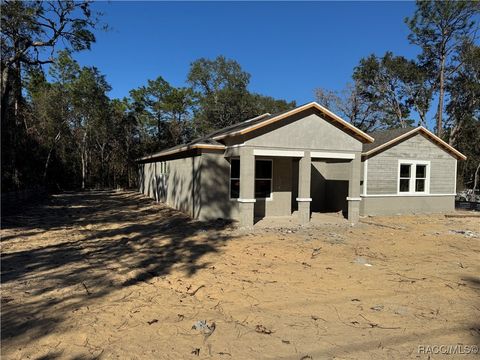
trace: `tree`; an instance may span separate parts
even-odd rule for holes
[[[266,113],[274,114],[286,111],[292,109],[296,107],[296,102],[294,101],[289,102],[285,100],[281,99],[276,99],[272,97],[260,95],[260,94],[251,93],[249,97],[249,107],[251,108],[252,116],[255,116]]]
[[[359,97],[369,104],[370,109],[383,114],[382,119],[383,124],[388,127],[404,127],[411,123],[410,116],[409,96],[404,88],[404,84],[403,77],[414,65],[403,57],[394,56],[391,52],[387,52],[382,58],[378,58],[374,55],[361,59],[359,65],[354,69],[353,78],[355,82],[356,91],[358,91]]]
[[[353,125],[366,132],[371,132],[381,127],[382,127],[382,114],[377,109],[375,104],[362,98],[359,90],[355,84],[347,84],[346,88],[341,91],[334,91],[318,88],[315,91],[315,95],[317,102],[340,116],[348,121]]]
[[[188,77],[188,81],[197,95],[199,107],[195,115],[196,129],[199,134],[204,134],[216,129],[222,128],[248,118],[251,113],[249,106],[249,93],[247,89],[251,75],[242,70],[241,66],[236,61],[227,59],[223,56],[219,56],[213,60],[202,58],[197,60],[192,63]]]
[[[2,23],[1,40],[2,44],[1,49],[1,98],[2,120],[6,114],[6,109],[10,103],[12,89],[15,94],[14,98],[17,102],[21,96],[21,80],[22,66],[38,66],[53,62],[52,54],[60,40],[65,47],[73,51],[78,51],[90,48],[91,43],[95,41],[95,37],[92,31],[98,22],[96,15],[91,12],[89,2],[63,1],[30,2],[18,1],[4,1],[1,3]]]
[[[461,64],[456,74],[447,84],[446,89],[450,95],[449,101],[446,108],[447,112],[447,120],[445,126],[448,137],[449,143],[458,149],[467,156],[467,160],[463,162],[459,162],[459,173],[465,185],[474,185],[478,175],[478,169],[480,165],[480,148],[478,139],[480,139],[480,47],[472,43],[466,43],[461,50],[459,56],[462,58],[457,61]]]
[[[421,64],[425,64],[436,70],[431,74],[439,74],[434,76],[435,88],[439,96],[436,119],[437,135],[442,136],[445,93],[445,85],[460,65],[458,54],[462,44],[466,41],[471,41],[478,26],[475,24],[474,17],[480,10],[480,1],[453,1],[417,0],[417,8],[413,17],[404,19],[411,31],[409,38],[410,42],[421,47],[422,52],[419,58]]]
[[[191,118],[195,102],[193,90],[186,88],[177,88],[173,87],[165,80],[161,76],[154,80],[148,80],[147,86],[129,91],[138,117],[148,127],[155,127],[155,134],[160,148],[172,146],[187,141],[191,136]]]
[[[111,89],[104,76],[94,67],[83,67],[79,73],[77,78],[73,81],[71,94],[73,111],[71,126],[76,145],[77,145],[81,160],[81,188],[85,190],[91,155],[91,150],[89,143],[93,136],[97,135],[97,144],[101,147],[104,142],[98,142],[98,133],[103,130],[103,136],[108,136],[110,130],[105,124],[105,120],[108,119],[109,104],[109,100],[106,93]],[[104,154],[102,151],[102,167],[105,161]]]
[[[219,56],[213,60],[202,58],[192,62],[188,77],[188,81],[196,95],[197,103],[194,122],[196,135],[204,135],[214,130],[228,126],[265,113],[278,113],[295,107],[295,102],[289,102],[249,92],[248,87],[250,75],[242,69],[239,63],[233,60],[227,59],[223,56]]]
[[[33,180],[35,174],[39,172],[36,166],[31,167],[29,163],[31,151],[37,150],[41,152],[42,144],[38,142],[39,138],[34,136],[35,129],[30,128],[29,121],[30,112],[29,105],[23,97],[22,91],[25,87],[23,79],[27,73],[42,71],[42,65],[55,61],[53,55],[58,44],[70,51],[78,51],[89,48],[95,38],[92,31],[98,22],[97,15],[91,12],[89,2],[61,1],[40,2],[12,1],[2,1],[0,5],[1,19],[1,58],[0,62],[1,74],[1,95],[0,110],[1,114],[2,160],[2,179],[7,188],[18,188]]]

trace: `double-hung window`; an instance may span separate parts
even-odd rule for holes
[[[406,194],[429,193],[430,169],[430,162],[426,161],[410,160],[412,161],[404,160],[399,160],[398,194]]]
[[[254,184],[255,188],[254,193],[256,199],[271,199],[272,185],[272,160],[264,160],[260,159],[255,161],[255,179]],[[240,196],[240,159],[231,159],[230,180],[230,199],[238,199]]]

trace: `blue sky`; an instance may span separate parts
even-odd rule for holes
[[[413,58],[418,50],[407,41],[408,30],[402,19],[413,14],[415,4],[411,2],[209,2],[94,2],[94,8],[104,13],[103,20],[111,27],[110,31],[97,33],[97,41],[90,50],[74,55],[82,65],[95,65],[104,73],[112,86],[111,97],[126,97],[130,89],[135,88],[160,75],[176,87],[184,85],[191,61],[201,57],[213,58],[220,54],[236,60],[251,74],[250,90],[274,97],[295,100],[300,104],[314,100],[314,88],[341,89],[350,79],[353,67],[358,63],[359,59],[372,53],[381,55],[388,50]]]

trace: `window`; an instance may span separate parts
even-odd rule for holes
[[[413,161],[403,161],[399,162],[399,170],[398,193],[428,193],[429,189],[429,162],[425,161]]]
[[[426,186],[425,188],[426,176],[426,165],[422,165],[418,164],[417,163],[416,167],[415,192],[425,192]]]
[[[255,198],[262,198],[269,199],[271,198],[272,184],[272,160],[255,160]],[[230,180],[230,199],[238,199],[240,196],[240,159],[231,159]]]
[[[401,164],[400,167],[400,178],[399,191],[402,192],[409,192],[410,188],[411,170],[412,165],[410,164]]]
[[[231,162],[230,184],[230,198],[235,199],[239,198],[240,188],[240,160],[238,159],[232,159]]]
[[[272,160],[255,160],[255,198],[271,198],[272,180]]]

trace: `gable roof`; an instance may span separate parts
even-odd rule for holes
[[[264,114],[256,118],[245,121],[217,131],[209,135],[209,136],[215,140],[220,140],[229,137],[243,135],[266,126],[280,121],[303,111],[314,109],[320,112],[330,120],[338,125],[346,132],[355,137],[363,143],[370,143],[374,141],[373,137],[372,137],[354,126],[319,104],[315,102],[311,102],[289,110],[274,115],[268,114]]]
[[[460,160],[465,160],[466,156],[438,137],[423,127],[421,126],[416,128],[408,127],[406,128],[392,129],[375,132],[371,134],[376,140],[372,143],[363,145],[362,158],[368,158],[374,156],[407,139],[418,134],[421,134],[427,137],[454,157]]]
[[[225,145],[220,142],[220,140],[245,134],[263,127],[280,121],[303,111],[314,109],[320,112],[331,121],[340,126],[341,129],[364,143],[370,143],[374,141],[374,138],[347,122],[334,113],[315,102],[311,102],[290,110],[285,111],[274,115],[267,113],[258,116],[229,126],[215,131],[201,138],[196,139],[186,144],[179,145],[159,152],[154,154],[142,157],[136,160],[138,162],[143,162],[195,149],[209,149],[220,150],[225,149]]]

